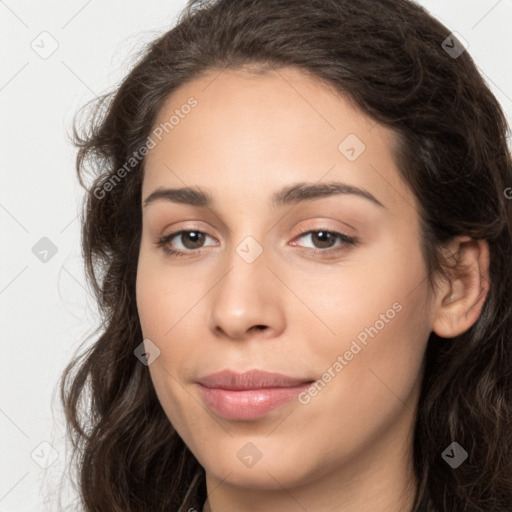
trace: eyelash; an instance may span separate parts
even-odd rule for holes
[[[343,242],[342,243],[341,247],[324,249],[316,249],[304,248],[314,255],[319,255],[321,256],[337,254],[357,245],[360,240],[356,237],[350,237],[342,233],[322,228],[314,230],[309,230],[299,234],[296,238],[301,238],[307,235],[321,232],[333,235]],[[204,232],[197,229],[188,229],[174,232],[159,238],[154,243],[163,250],[168,256],[175,257],[186,257],[194,253],[200,252],[202,248],[189,250],[185,252],[170,248],[168,244],[173,238],[180,234],[193,232],[210,236]]]

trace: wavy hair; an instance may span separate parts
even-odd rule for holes
[[[458,234],[488,241],[490,249],[490,288],[480,316],[470,329],[455,338],[444,339],[431,332],[425,355],[423,381],[413,440],[414,470],[419,480],[412,512],[510,512],[512,505],[512,202],[512,162],[507,140],[508,125],[504,113],[467,51],[455,58],[444,44],[451,32],[423,8],[410,0],[190,0],[173,28],[144,47],[128,75],[115,90],[85,105],[86,119],[73,123],[73,142],[77,148],[76,167],[80,182],[87,191],[82,218],[82,248],[87,274],[103,318],[95,341],[69,362],[61,378],[60,393],[73,450],[70,464],[76,469],[81,503],[87,512],[118,512],[200,510],[206,497],[205,472],[169,422],[157,398],[147,367],[133,355],[143,338],[136,305],[135,283],[141,232],[141,188],[145,158],[131,158],[144,146],[164,102],[177,88],[207,73],[252,66],[263,72],[292,66],[334,88],[376,121],[394,130],[398,143],[396,158],[400,175],[419,199],[422,250],[431,289],[447,268],[440,249]],[[440,455],[455,440],[468,452],[468,459],[454,471]]]

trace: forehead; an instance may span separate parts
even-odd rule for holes
[[[212,70],[198,78],[186,83],[174,91],[166,100],[157,117],[154,127],[163,126],[175,112],[179,114],[180,109],[190,110],[185,106],[193,99],[198,103],[191,111],[180,118],[172,128],[174,139],[190,125],[194,127],[196,135],[201,135],[212,126],[222,129],[216,133],[218,139],[226,132],[233,134],[238,129],[244,129],[240,136],[257,131],[261,138],[266,134],[280,144],[302,135],[308,138],[321,137],[351,128],[362,137],[376,126],[375,122],[353,104],[348,97],[339,93],[332,84],[328,84],[297,69],[290,67],[259,72],[251,68]],[[387,135],[389,142],[394,138],[392,132],[381,126],[376,135]]]
[[[180,87],[169,96],[158,114],[152,133],[159,129],[159,137],[152,136],[156,144],[146,158],[144,186],[145,191],[160,185],[179,186],[200,184],[211,190],[226,189],[231,185],[248,193],[257,191],[264,182],[268,193],[291,181],[313,182],[339,180],[378,191],[383,202],[393,202],[398,196],[412,204],[414,199],[397,172],[395,155],[396,137],[392,130],[376,122],[331,86],[294,68],[283,68],[263,74],[243,69],[229,69],[212,71]]]

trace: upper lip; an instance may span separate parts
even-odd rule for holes
[[[236,390],[257,389],[275,387],[290,387],[312,382],[315,379],[297,378],[278,373],[268,372],[256,369],[240,373],[227,369],[198,379],[197,382],[206,387],[211,388],[219,388],[231,390]]]

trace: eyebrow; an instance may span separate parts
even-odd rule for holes
[[[301,182],[293,184],[282,189],[274,193],[271,199],[271,204],[274,208],[297,204],[304,201],[308,201],[338,195],[354,195],[368,200],[380,207],[385,209],[385,207],[376,197],[366,190],[355,186],[337,182],[314,184]],[[198,187],[186,187],[174,189],[164,188],[160,187],[154,191],[144,200],[143,205],[145,207],[158,200],[164,200],[176,203],[199,207],[204,207],[209,208],[213,206],[215,201],[211,195],[207,192]]]

